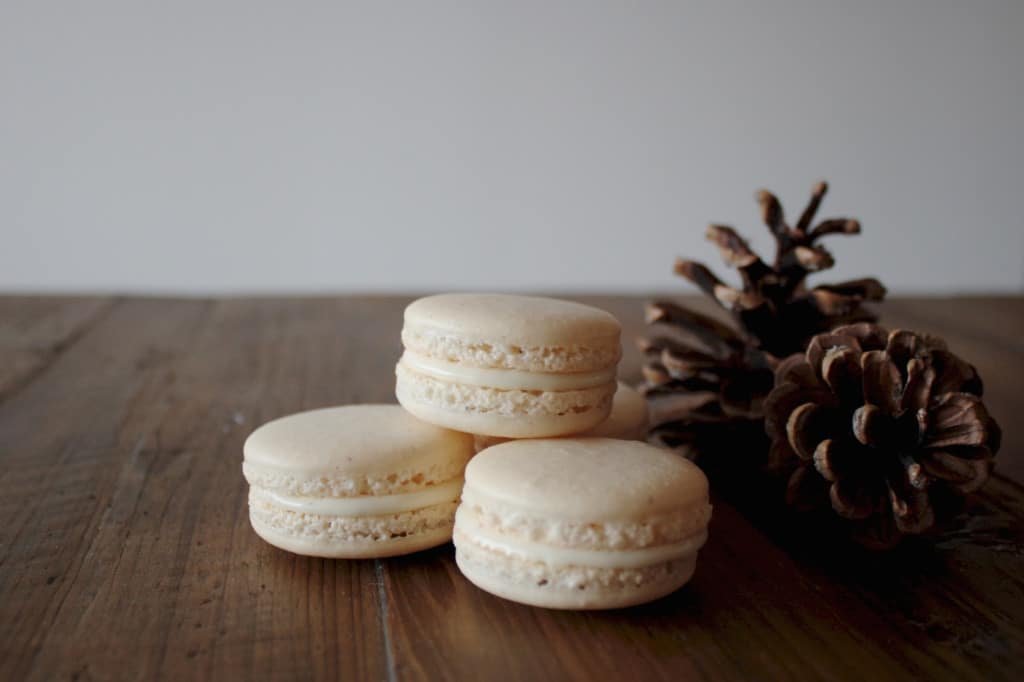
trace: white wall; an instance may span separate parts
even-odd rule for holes
[[[707,2],[301,3],[128,2],[0,3],[0,290],[134,290],[164,292],[435,290],[453,288],[645,291],[679,286],[669,272],[674,255],[685,254],[719,265],[717,253],[701,236],[708,221],[732,223],[768,247],[752,196],[761,185],[777,191],[792,214],[800,210],[812,181],[826,177],[833,186],[823,214],[860,217],[865,236],[830,242],[839,262],[833,278],[878,274],[894,291],[1023,291],[1024,277],[1024,1],[733,2]]]

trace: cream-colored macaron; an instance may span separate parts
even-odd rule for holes
[[[637,390],[620,381],[613,399],[611,411],[607,419],[596,426],[578,434],[572,434],[573,437],[600,437],[642,441],[646,439],[649,418],[646,400]],[[474,435],[474,447],[478,451],[508,440],[500,437],[481,435]]]
[[[620,325],[611,314],[589,306],[555,299],[496,294],[443,294],[414,301],[405,311],[402,339],[405,351],[396,368],[396,394],[400,403],[416,416],[431,423],[466,432],[515,438],[555,436],[580,432],[601,423],[609,413],[616,386],[615,373],[620,354]]]
[[[355,405],[314,410],[276,419],[256,429],[244,444],[243,473],[250,486],[249,501],[250,521],[256,533],[270,544],[298,554],[339,558],[382,557],[403,554],[443,544],[451,538],[453,518],[463,483],[463,469],[473,453],[471,436],[421,422],[396,405]]]
[[[522,603],[551,608],[574,609],[618,608],[646,602],[671,593],[689,580],[694,572],[697,554],[706,539],[710,512],[707,480],[699,468],[678,455],[635,441],[566,438],[512,441],[494,446],[478,454],[468,465],[462,500],[457,512],[453,539],[458,567],[471,582],[492,594]]]

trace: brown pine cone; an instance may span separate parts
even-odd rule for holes
[[[648,303],[645,312],[648,323],[684,327],[691,332],[689,341],[670,333],[638,339],[638,345],[647,360],[642,368],[645,383],[641,388],[648,401],[651,423],[655,425],[648,436],[650,442],[676,451],[692,460],[702,453],[719,452],[740,453],[762,461],[767,445],[763,430],[762,401],[772,388],[777,360],[747,342],[728,326],[686,308],[668,302]],[[713,457],[702,460],[702,466],[736,466],[736,461]]]
[[[810,509],[830,503],[836,514],[851,521],[854,538],[871,548],[885,548],[896,544],[903,535],[921,533],[932,527],[947,500],[978,490],[989,478],[1000,442],[1000,429],[982,403],[982,382],[974,367],[952,354],[941,339],[904,330],[888,331],[874,324],[851,324],[814,337],[805,352],[783,360],[776,369],[775,386],[765,401],[766,430],[772,441],[770,461],[775,468],[792,469],[786,499],[797,508]]]
[[[674,271],[692,282],[734,316],[735,327],[671,302],[656,301],[646,305],[646,321],[654,327],[651,335],[638,341],[646,360],[643,370],[652,423],[649,440],[695,459],[700,455],[704,468],[738,473],[762,466],[768,449],[763,427],[762,402],[772,388],[777,359],[804,350],[810,337],[844,323],[875,320],[874,313],[864,303],[883,299],[886,289],[873,277],[807,288],[806,277],[833,266],[833,256],[820,245],[823,236],[860,233],[860,222],[846,218],[828,219],[815,223],[815,216],[828,187],[823,181],[813,187],[810,201],[791,227],[776,196],[764,190],[757,193],[762,219],[776,241],[774,259],[765,263],[730,226],[709,225],[706,235],[718,247],[725,262],[739,271],[742,288],[729,287],[702,263],[679,259]]]
[[[813,187],[810,201],[793,227],[787,223],[781,203],[772,193],[761,189],[756,196],[761,209],[761,217],[776,242],[775,256],[770,265],[753,252],[746,241],[732,227],[712,224],[707,228],[706,236],[718,247],[724,261],[739,271],[743,287],[738,289],[726,284],[702,263],[684,259],[676,260],[675,272],[693,283],[736,317],[745,336],[760,349],[779,357],[802,351],[811,337],[842,324],[864,321],[874,321],[877,317],[862,303],[883,300],[886,288],[875,278],[865,278],[807,288],[806,280],[809,275],[831,268],[835,259],[819,242],[829,235],[857,235],[862,230],[858,220],[847,218],[830,218],[813,225],[817,211],[828,189],[827,183],[819,182]]]

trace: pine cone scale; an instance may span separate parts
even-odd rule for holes
[[[836,347],[826,351],[821,363],[822,380],[834,394],[838,396],[840,401],[845,404],[849,404],[859,399],[859,392],[854,389],[861,383],[863,375],[857,351],[850,348]]]
[[[851,296],[819,287],[811,290],[807,296],[813,303],[815,308],[822,314],[830,316],[849,316],[859,307],[863,299],[856,296]]]
[[[817,447],[833,429],[833,416],[828,409],[813,403],[804,403],[794,410],[787,421],[786,428],[787,438],[793,451],[802,459],[807,460],[813,459]]]
[[[990,438],[988,424],[993,423],[980,399],[976,396],[965,393],[946,394],[930,412],[931,418],[924,436],[923,445],[928,448],[946,448],[958,446],[967,446],[984,449]]]
[[[907,499],[900,497],[890,489],[890,499],[896,527],[899,531],[905,534],[918,534],[928,529],[934,524],[935,518],[934,511],[927,494],[919,491],[912,491]]]
[[[898,456],[905,469],[908,482],[914,488],[918,490],[924,490],[929,484],[931,479],[925,472],[923,466],[912,457],[902,454]]]
[[[869,518],[878,508],[880,499],[879,491],[875,490],[868,482],[855,476],[846,476],[833,483],[829,489],[829,495],[833,508],[841,517],[853,520],[860,520]]]
[[[749,247],[746,241],[739,236],[731,227],[719,225],[710,225],[705,232],[705,236],[717,245],[725,262],[739,270],[746,283],[755,284],[768,272],[768,267]]]
[[[822,367],[826,356],[830,350],[848,350],[853,352],[857,355],[859,364],[859,356],[862,350],[859,340],[855,336],[844,334],[833,333],[820,334],[814,337],[808,345],[804,354],[807,362],[811,367],[816,369]],[[818,376],[822,378],[822,373],[818,371]]]
[[[938,376],[933,391],[937,395],[961,391],[973,394],[979,397],[983,396],[983,385],[974,367],[959,358],[942,347],[942,349],[932,349],[931,358]]]
[[[764,404],[765,420],[765,428],[770,438],[781,438],[785,437],[789,414],[805,403],[830,403],[831,394],[823,390],[787,383],[775,388],[768,396]]]
[[[647,305],[645,318],[648,324],[666,324],[681,327],[698,339],[711,353],[719,357],[728,357],[734,354],[736,347],[742,346],[743,341],[733,330],[707,316],[691,311],[669,302],[655,302]]]
[[[993,467],[991,459],[980,459],[968,460],[948,452],[940,451],[933,451],[926,454],[922,459],[922,466],[933,478],[943,480],[952,484],[963,494],[968,494],[981,488],[990,476]]]
[[[813,461],[815,468],[826,481],[833,482],[850,473],[850,468],[843,462],[842,446],[830,438],[826,438],[817,445],[813,454]]]
[[[918,358],[912,358],[907,365],[907,374],[906,383],[903,393],[901,402],[903,410],[922,410],[928,406],[932,389],[936,374],[934,368]]]
[[[883,299],[886,293],[885,287],[875,278],[865,278],[838,283],[814,286],[814,291],[826,291],[862,301],[879,301]]]
[[[812,194],[810,199],[794,228],[795,232],[801,235],[805,235],[810,227],[813,221],[822,200],[827,191],[828,187],[827,182],[818,182],[812,188]]]
[[[855,438],[861,445],[870,446],[874,443],[883,441],[891,436],[891,420],[882,409],[869,403],[857,408],[852,415],[852,431]]]
[[[902,394],[902,383],[900,371],[890,359],[886,352],[881,350],[871,350],[861,355],[863,397],[866,402],[879,407],[891,413],[900,410],[900,406]]]
[[[761,208],[762,216],[762,220],[779,242],[780,248],[790,237],[789,231],[785,224],[783,210],[780,202],[773,194],[766,190],[759,190],[756,194],[756,198]]]
[[[792,383],[807,388],[812,388],[818,386],[818,379],[812,367],[803,356],[796,354],[781,361],[778,365],[776,371],[776,377],[780,377],[787,383]]]

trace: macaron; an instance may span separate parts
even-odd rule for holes
[[[646,400],[637,390],[620,381],[614,394],[610,414],[603,422],[579,434],[573,434],[574,437],[601,437],[642,441],[646,439],[648,428],[648,410]],[[508,440],[500,437],[481,435],[474,435],[474,446],[477,451]]]
[[[396,405],[354,405],[308,411],[274,420],[256,429],[244,443],[243,473],[249,484],[249,518],[256,533],[271,545],[297,554],[337,558],[369,558],[405,554],[442,544],[450,539],[466,463],[474,453],[471,436],[419,421]]]
[[[572,434],[596,426],[609,415],[616,386],[616,367],[621,355],[619,322],[609,313],[587,305],[555,299],[497,294],[443,294],[417,300],[406,308],[402,333],[404,352],[396,368],[396,394],[400,403],[419,419],[445,427],[476,434],[517,438],[532,438]]]
[[[470,462],[453,534],[457,565],[466,578],[487,592],[520,603],[558,609],[606,609],[636,605],[667,595],[685,584],[694,573],[698,551],[705,541],[711,513],[707,479],[696,465],[675,454],[635,441],[566,438],[512,441],[487,448]]]

